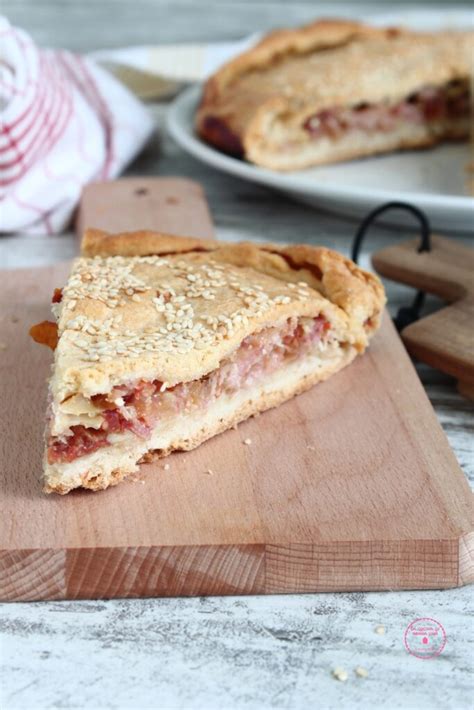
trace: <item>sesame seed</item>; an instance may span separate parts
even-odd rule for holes
[[[249,438],[247,438],[242,442],[246,445],[250,445],[252,444],[252,440]]]
[[[368,671],[365,668],[361,666],[357,666],[355,669],[355,671],[356,675],[362,678],[367,678],[369,674],[368,675]]]
[[[348,674],[346,670],[340,667],[336,667],[332,672],[333,677],[338,680],[342,682],[346,682],[348,678]]]
[[[196,257],[181,254],[179,258],[154,256],[142,257],[106,257],[82,258],[76,261],[68,283],[63,290],[63,306],[57,313],[60,335],[66,328],[86,336],[72,342],[82,351],[79,357],[92,362],[107,361],[118,356],[136,360],[143,355],[154,358],[161,353],[185,354],[210,348],[235,335],[236,329],[247,329],[251,318],[261,318],[272,306],[290,304],[296,295],[302,299],[309,298],[307,283],[299,282],[300,289],[290,297],[280,286],[280,294],[268,290],[251,275],[239,267],[216,264],[210,255]],[[143,311],[147,319],[146,326],[140,329],[127,318],[127,327],[117,311],[121,306],[144,301]],[[91,318],[81,312],[83,299],[102,303],[98,316]],[[206,301],[226,304],[230,301],[230,313],[225,304],[221,312],[206,310]],[[76,302],[75,318],[66,319],[66,325],[60,321],[65,311],[71,315],[71,305]],[[295,284],[286,284],[295,291]]]
[[[374,630],[376,634],[380,635],[384,635],[386,631],[385,627],[382,625],[377,625]]]

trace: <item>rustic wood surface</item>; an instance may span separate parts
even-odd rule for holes
[[[474,400],[474,248],[457,244],[454,240],[432,235],[431,240],[431,251],[417,252],[419,240],[411,240],[382,249],[373,255],[372,262],[379,274],[436,295],[446,300],[449,305],[405,328],[401,336],[410,353],[424,362],[458,379],[458,391]]]
[[[2,704],[7,708],[205,708],[350,708],[470,708],[473,685],[472,587],[441,591],[325,594],[187,599],[160,599],[6,604],[1,606]],[[12,20],[28,29],[39,42],[81,51],[138,43],[208,40],[238,37],[277,23],[306,21],[316,15],[355,14],[354,7],[319,3],[238,2],[228,3],[180,1],[176,3],[154,0],[75,2],[60,0],[5,0],[1,8]],[[351,221],[306,208],[268,190],[217,173],[184,155],[163,133],[166,104],[152,106],[160,135],[131,167],[130,174],[180,175],[197,179],[204,184],[220,238],[232,240],[242,238],[321,243],[348,253],[356,224]],[[417,365],[419,375],[458,460],[472,485],[474,478],[473,406],[456,392],[454,380],[424,365]],[[4,268],[46,265],[73,257],[76,245],[71,233],[55,237],[0,237],[0,265]],[[425,616],[436,617],[444,626],[449,640],[442,656],[427,662],[408,655],[403,644],[403,632],[412,619]],[[411,235],[409,231],[372,228],[360,261],[368,266],[371,252]],[[413,290],[386,281],[392,313],[411,300]],[[338,665],[350,673],[346,684],[335,680],[330,673]],[[357,13],[381,11],[378,5],[357,5]],[[353,673],[358,664],[368,669],[369,678],[359,678]],[[373,632],[379,623],[387,629],[383,636]],[[426,306],[433,310],[440,302],[431,298]]]

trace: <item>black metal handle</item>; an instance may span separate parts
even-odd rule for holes
[[[385,212],[392,209],[401,209],[409,212],[418,220],[420,228],[421,240],[418,252],[431,251],[431,227],[428,218],[421,209],[409,203],[393,201],[384,204],[371,211],[362,221],[354,237],[351,256],[352,260],[357,263],[362,242],[367,233],[368,228],[372,225],[379,216]]]
[[[369,228],[381,214],[392,209],[399,209],[404,210],[410,213],[417,219],[419,223],[421,239],[420,244],[417,250],[418,253],[431,250],[431,228],[429,220],[423,211],[414,205],[409,203],[393,201],[384,204],[371,211],[362,221],[353,239],[351,258],[357,264],[361,246]],[[422,291],[418,291],[413,302],[410,306],[401,306],[394,320],[394,324],[399,332],[407,326],[419,319],[425,300],[425,293]]]

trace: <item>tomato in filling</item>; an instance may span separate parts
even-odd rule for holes
[[[442,88],[426,87],[413,94],[404,101],[391,105],[377,105],[362,103],[352,108],[337,108],[321,111],[307,119],[303,125],[304,129],[314,138],[325,136],[332,138],[338,138],[349,130],[354,129],[370,132],[375,131],[393,131],[400,122],[425,123],[439,121],[460,119],[469,115],[469,93],[466,87],[460,82],[454,82]]]
[[[161,381],[141,381],[130,387],[123,385],[115,387],[110,393],[97,395],[91,398],[93,403],[103,416],[103,424],[97,429],[76,425],[70,427],[70,434],[64,438],[50,437],[47,457],[50,463],[62,461],[70,462],[110,444],[109,435],[130,430],[139,437],[147,438],[158,420],[164,416],[184,413],[195,407],[206,408],[210,403],[223,394],[230,395],[245,387],[249,387],[261,380],[263,376],[277,370],[283,363],[303,356],[325,337],[331,325],[322,315],[303,325],[295,318],[289,319],[282,328],[267,328],[244,339],[234,354],[222,363],[217,369],[200,379],[176,385],[165,390]]]

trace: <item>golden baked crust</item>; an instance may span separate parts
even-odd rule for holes
[[[213,252],[212,256],[219,261],[241,267],[250,267],[263,274],[285,281],[293,282],[304,281],[346,312],[350,317],[361,309],[364,311],[363,320],[380,313],[385,303],[384,289],[377,276],[362,269],[339,253],[326,248],[307,245],[294,245],[282,246],[269,243],[227,243],[218,241],[174,236],[152,231],[138,231],[131,233],[109,234],[103,230],[87,229],[82,240],[81,252],[84,257],[101,256],[166,256],[173,252],[177,254]]]
[[[88,257],[101,256],[144,256],[156,254],[165,255],[169,253],[182,253],[194,250],[205,250],[207,246],[212,247],[214,240],[183,236],[178,237],[160,232],[145,230],[113,234],[94,228],[87,228],[84,233],[81,244],[81,254]]]
[[[245,389],[240,400],[233,394],[222,411],[207,412],[205,426],[199,411],[194,419],[188,414],[168,431],[157,429],[149,443],[129,432],[121,435],[114,445],[68,462],[51,462],[45,466],[45,490],[64,492],[78,486],[99,489],[118,482],[124,475],[136,470],[137,462],[150,450],[159,449],[162,455],[176,449],[191,448],[238,421],[277,404],[337,371],[364,350],[379,324],[385,297],[380,280],[337,253],[321,247],[242,243],[232,244],[145,232],[110,235],[98,230],[87,230],[83,243],[84,256],[76,260],[60,301],[52,306],[57,319],[59,337],[51,382],[52,408],[50,435],[61,438],[69,436],[72,426],[99,428],[104,421],[92,398],[112,392],[113,388],[143,382],[162,382],[163,391],[207,377],[233,356],[245,338],[268,328],[281,328],[292,319],[313,320],[322,317],[330,326],[332,342],[321,362],[302,362],[306,370],[286,368],[279,381],[249,394]]]
[[[303,141],[303,121],[323,110],[355,106],[360,103],[393,105],[424,87],[441,87],[453,81],[466,82],[472,69],[473,31],[457,32],[419,33],[397,28],[374,28],[358,23],[339,20],[321,20],[305,27],[271,33],[253,48],[228,63],[209,79],[204,88],[202,100],[197,112],[196,127],[201,137],[224,151],[244,156],[251,161],[263,166],[278,169],[292,169],[400,148],[431,145],[447,137],[457,138],[466,136],[466,127],[439,125],[423,130],[402,131],[395,141],[387,134],[386,141],[356,140],[334,150],[307,151],[301,156],[289,154],[285,160],[286,144]],[[303,146],[297,146],[294,150],[303,151]]]
[[[316,51],[345,45],[356,36],[378,34],[378,30],[354,21],[322,19],[301,27],[293,29],[280,29],[272,31],[262,38],[255,46],[228,62],[215,73],[206,83],[204,94],[204,102],[214,100],[232,81],[246,73],[255,70],[261,70],[275,64],[277,60],[283,59],[290,54],[306,54],[312,51]]]
[[[156,233],[133,233],[104,237],[104,233],[87,232],[84,244],[85,253],[106,253],[115,250],[116,256],[81,257],[74,263],[70,279],[64,289],[61,303],[56,305],[59,340],[55,355],[55,373],[51,385],[54,398],[60,401],[79,392],[89,396],[105,392],[128,379],[160,379],[172,385],[201,377],[215,368],[249,334],[274,322],[293,316],[325,315],[337,333],[347,331],[347,336],[361,351],[366,347],[368,337],[367,320],[376,328],[384,300],[383,289],[376,276],[365,272],[337,253],[321,247],[257,245],[252,243],[229,244],[206,240],[190,240]],[[156,332],[168,328],[167,311],[182,322],[184,314],[179,304],[156,302],[169,292],[175,292],[192,314],[190,319],[202,327],[192,340],[186,330],[173,330],[157,339]],[[265,311],[245,304],[255,296],[245,294],[246,289],[263,291],[268,301]],[[224,320],[216,331],[212,325],[203,324],[206,319],[225,319],[240,311],[244,317],[226,331]],[[142,249],[142,238],[149,256],[121,256]],[[299,281],[311,287],[305,295],[303,287],[293,288]]]

